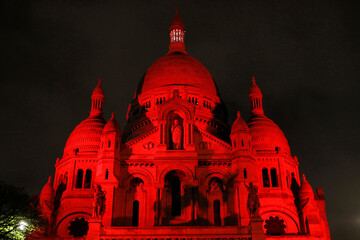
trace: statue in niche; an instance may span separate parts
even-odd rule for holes
[[[142,180],[138,178],[133,178],[135,179],[132,179],[130,183],[130,187],[129,191],[139,192],[143,192],[144,191],[143,186],[144,188],[144,184]]]
[[[181,149],[182,147],[182,128],[180,124],[178,119],[175,119],[173,124],[171,128],[171,133],[172,139],[171,137],[172,143],[172,149],[177,150]]]
[[[259,212],[260,204],[259,199],[257,195],[258,189],[256,186],[254,186],[252,182],[250,182],[248,187],[245,183],[246,189],[247,187],[248,193],[247,206],[250,218],[251,217],[257,217],[259,216]]]
[[[93,217],[101,220],[105,212],[105,205],[106,197],[105,199],[106,193],[106,192],[102,190],[101,185],[98,184],[96,189],[93,190],[95,190],[94,195],[94,206]]]
[[[223,190],[223,188],[221,180],[214,178],[210,181],[209,188],[209,192],[222,192]]]

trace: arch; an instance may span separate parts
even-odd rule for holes
[[[160,120],[166,120],[167,117],[170,112],[173,112],[177,114],[183,118],[185,120],[193,120],[193,115],[194,115],[186,106],[179,104],[175,104],[175,107],[173,104],[169,104],[171,105],[166,106],[162,109],[161,109],[159,114],[160,116]],[[192,108],[194,108],[193,105]]]
[[[119,186],[125,187],[129,186],[130,182],[133,178],[139,178],[143,181],[145,186],[149,186],[153,185],[154,181],[153,175],[147,170],[145,169],[138,169],[134,170],[128,169],[128,170],[127,174],[122,177],[119,182]]]
[[[218,178],[222,181],[224,185],[228,184],[228,182],[232,177],[231,173],[227,171],[219,172],[221,171],[214,172],[214,170],[207,170],[206,172],[202,173],[199,177],[199,185],[202,186],[208,186],[210,182],[210,181],[213,177],[217,177]]]
[[[82,188],[83,182],[83,171],[82,169],[78,169],[76,177],[76,181],[75,188],[78,189]]]
[[[208,185],[206,185],[208,191],[211,192],[223,192],[224,188],[224,185],[223,180],[219,179],[221,178],[215,177],[211,177],[213,178],[210,178]]]
[[[285,224],[287,227],[285,230],[286,234],[289,233],[297,233],[300,231],[299,224],[296,219],[298,219],[298,215],[290,210],[291,209],[285,209],[285,211],[279,206],[272,205],[268,205],[261,208],[260,209],[260,215],[263,219],[267,219],[271,216],[278,216],[284,220]]]
[[[55,228],[57,233],[64,233],[66,230],[67,233],[67,225],[73,220],[78,217],[80,218],[84,216],[85,220],[89,220],[91,218],[91,214],[90,214],[82,209],[78,208],[80,209],[75,209],[75,211],[70,213],[68,212],[61,215],[63,216],[59,216],[60,221],[56,224]],[[62,234],[61,237],[68,237],[69,235],[67,234],[66,236]],[[65,231],[59,231],[59,229],[64,229]],[[74,210],[73,208],[72,210]]]
[[[182,182],[193,182],[195,179],[195,177],[193,173],[188,167],[181,165],[180,167],[180,165],[175,167],[173,166],[171,166],[166,168],[160,173],[159,177],[159,181],[161,185],[164,185],[165,183],[165,178],[168,173],[172,171],[181,172],[183,173],[185,177],[183,179],[184,181]]]

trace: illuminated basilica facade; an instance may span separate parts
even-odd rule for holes
[[[39,195],[42,213],[48,224],[43,233],[45,239],[68,239],[77,238],[106,240],[111,239],[122,240],[149,239],[153,240],[244,239],[331,239],[325,209],[325,201],[322,189],[314,191],[304,176],[299,176],[297,157],[292,155],[287,140],[279,127],[265,115],[262,105],[262,92],[253,78],[249,93],[251,117],[245,122],[239,112],[231,128],[227,125],[224,107],[211,75],[205,67],[185,51],[185,26],[177,13],[170,24],[170,43],[168,53],[151,65],[140,82],[127,113],[127,124],[122,131],[113,114],[108,122],[102,117],[105,96],[100,79],[92,94],[90,116],[77,125],[67,140],[62,158],[57,159],[55,177],[47,182]]]

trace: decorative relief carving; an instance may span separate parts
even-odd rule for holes
[[[146,150],[150,150],[154,148],[154,143],[153,142],[150,142],[143,144],[143,148]]]

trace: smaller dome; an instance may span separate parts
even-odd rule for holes
[[[241,116],[240,111],[238,111],[237,114],[237,118],[234,122],[231,129],[231,134],[233,134],[239,132],[249,132],[249,128],[248,126]]]
[[[250,119],[247,121],[252,139],[253,148],[256,150],[270,150],[274,151],[279,148],[290,155],[290,148],[287,140],[284,134],[281,130],[278,125],[264,115],[252,115]]]
[[[70,135],[66,143],[64,151],[64,155],[69,154],[85,152],[97,152],[100,148],[100,137],[103,130],[105,124],[105,120],[101,117],[89,117],[81,122],[73,131]]]
[[[53,186],[51,182],[51,177],[49,177],[47,182],[42,189],[41,193],[40,194],[40,199],[41,201],[45,201],[52,202],[52,201],[54,197],[54,190]]]
[[[115,120],[115,116],[113,112],[111,118],[107,123],[106,122],[104,129],[103,128],[103,133],[108,132],[116,132],[121,133],[121,129],[116,119]]]
[[[302,178],[302,182],[300,187],[299,192],[300,199],[305,199],[310,198],[310,199],[314,198],[314,193],[312,188],[308,181],[306,179],[305,175],[303,174]]]

